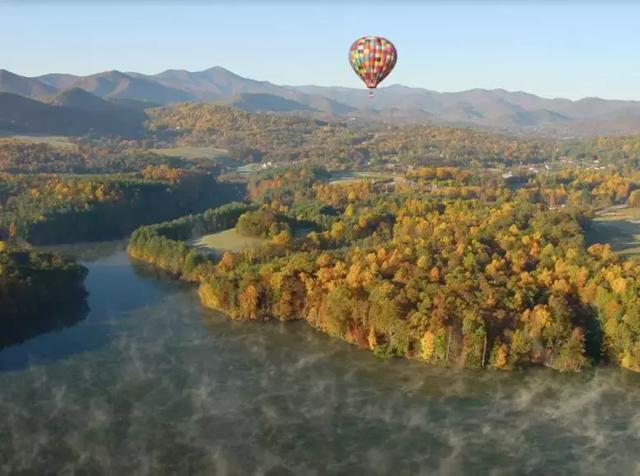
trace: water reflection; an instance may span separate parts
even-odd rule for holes
[[[93,298],[91,315],[73,330],[97,326],[81,337],[101,334],[108,328],[110,337],[101,346],[0,375],[0,473],[157,474],[593,474],[638,474],[637,455],[640,451],[640,376],[615,369],[602,368],[578,375],[541,370],[515,373],[454,371],[403,361],[379,362],[372,355],[318,333],[303,324],[241,323],[201,309],[194,290],[129,269],[129,275],[117,266],[122,254],[98,260],[91,283]],[[113,287],[142,297],[106,298]]]
[[[88,293],[86,300],[73,306],[55,310],[48,314],[14,323],[6,323],[0,331],[0,371],[24,369],[30,365],[62,359],[74,354],[95,350],[109,344],[113,337],[118,331],[120,321],[127,318],[130,312],[158,301],[176,287],[163,276],[147,267],[131,264],[124,250],[124,242],[112,242],[46,247],[51,251],[60,252],[78,260],[89,270],[84,286]]]
[[[37,316],[30,316],[18,319],[6,319],[0,320],[0,351],[5,347],[20,344],[38,335],[63,329],[67,327],[72,326],[85,319],[89,312],[89,307],[83,298],[81,301],[55,309],[48,311],[45,315]]]

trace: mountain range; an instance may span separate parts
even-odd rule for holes
[[[45,100],[38,100],[12,93],[0,93],[0,131],[24,133],[53,134],[75,136],[95,133],[101,135],[116,135],[126,137],[138,137],[144,134],[144,123],[147,118],[143,108],[115,100],[111,101],[103,99],[77,87],[73,87]]]
[[[587,98],[575,101],[559,98],[550,99],[519,91],[477,89],[448,93],[396,85],[378,88],[374,98],[369,98],[366,90],[340,87],[288,86],[245,78],[220,67],[214,67],[204,71],[168,70],[155,75],[110,71],[87,76],[64,74],[49,74],[29,78],[0,69],[0,129],[15,123],[28,129],[29,125],[20,125],[15,113],[8,112],[6,107],[16,107],[17,103],[37,109],[41,106],[24,102],[29,98],[43,105],[46,109],[59,108],[49,114],[67,115],[74,110],[81,111],[82,121],[91,130],[102,130],[107,122],[120,121],[120,127],[113,123],[107,129],[139,126],[145,107],[183,102],[211,102],[227,104],[249,112],[295,113],[355,119],[480,127],[518,134],[529,133],[558,136],[579,136],[601,134],[640,134],[640,101],[607,100],[596,98]],[[10,95],[17,95],[23,98],[19,100]]]

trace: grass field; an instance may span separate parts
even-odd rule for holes
[[[397,176],[391,173],[367,171],[358,171],[356,172],[336,172],[332,174],[329,183],[335,184],[333,183],[345,184],[368,180],[391,180],[396,178]]]
[[[610,207],[600,211],[592,222],[591,228],[586,236],[588,244],[599,243],[606,243],[610,244],[613,250],[618,253],[625,256],[640,256],[640,208],[622,207]]]
[[[217,160],[223,158],[228,157],[228,150],[212,147],[183,146],[185,147],[162,148],[158,149],[152,149],[152,152],[162,155],[173,157],[180,157],[188,160],[201,159],[206,159]]]
[[[47,144],[53,147],[62,148],[77,149],[77,146],[70,141],[68,137],[60,136],[34,135],[25,135],[6,133],[7,134],[0,132],[0,139],[12,139],[30,143],[40,143]]]
[[[262,164],[258,163],[252,163],[244,165],[243,165],[236,168],[236,172],[243,175],[247,175],[258,172],[263,169],[262,168]]]
[[[254,237],[249,237],[241,235],[233,228],[221,232],[204,236],[193,243],[196,248],[220,252],[227,251],[241,251],[247,248],[258,246],[264,241],[263,239]]]

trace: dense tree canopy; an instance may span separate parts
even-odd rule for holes
[[[560,140],[509,136],[466,128],[443,127],[428,125],[395,125],[372,123],[355,125],[345,121],[323,121],[297,116],[280,116],[245,112],[219,105],[199,104],[182,104],[149,110],[149,131],[159,139],[170,140],[179,144],[212,145],[233,150],[235,158],[247,161],[276,161],[280,163],[307,161],[330,166],[335,169],[350,169],[368,166],[390,166],[399,167],[445,165],[487,167],[511,167],[519,165],[539,166],[545,163],[592,165],[593,161],[635,168],[640,162],[640,139],[636,137],[605,137],[577,140]]]
[[[563,370],[578,370],[604,359],[640,371],[640,272],[636,262],[619,260],[607,245],[584,246],[583,226],[587,220],[580,208],[554,208],[539,190],[555,186],[553,181],[514,191],[490,177],[471,177],[465,171],[454,169],[426,169],[409,173],[407,180],[390,187],[367,181],[333,185],[318,178],[311,188],[303,184],[296,188],[289,180],[310,172],[290,171],[265,179],[277,186],[268,193],[255,193],[263,208],[236,216],[237,223],[262,224],[266,217],[297,220],[299,212],[319,226],[300,238],[283,242],[273,238],[263,246],[238,253],[226,253],[219,259],[200,256],[197,261],[185,259],[191,252],[185,242],[165,235],[168,244],[150,253],[148,243],[156,239],[142,231],[134,236],[129,250],[135,255],[145,255],[155,263],[163,261],[163,251],[182,246],[182,267],[177,274],[200,283],[200,295],[204,305],[222,310],[239,319],[304,319],[314,327],[385,356],[398,355],[434,363],[472,367],[512,368],[529,365],[544,365]],[[586,182],[589,195],[597,202],[624,200],[633,185],[607,173],[597,177],[574,174],[563,185],[579,189]],[[480,191],[493,184],[493,193],[440,193],[444,190],[465,190],[473,181]]]
[[[148,110],[147,134],[135,140],[89,136],[72,139],[64,146],[0,138],[0,239],[13,243],[2,266],[13,278],[7,288],[24,283],[13,259],[24,255],[13,244],[26,239],[34,244],[119,237],[143,224],[131,237],[129,253],[199,285],[202,302],[240,319],[304,319],[312,326],[384,356],[403,356],[440,364],[503,368],[542,364],[564,370],[577,370],[603,359],[640,371],[639,279],[637,261],[619,259],[606,244],[585,245],[584,232],[595,210],[612,205],[640,206],[640,141],[636,136],[569,140],[516,137],[463,128],[319,120],[307,117],[248,113],[215,104],[182,104]],[[235,226],[240,234],[263,237],[264,245],[241,252],[208,255],[190,245],[193,238]],[[226,160],[185,158],[192,146],[226,151]],[[246,197],[250,202],[203,210]]]
[[[33,243],[49,243],[116,238],[122,236],[139,225],[198,211],[237,198],[242,198],[244,191],[232,184],[218,184],[211,175],[175,169],[163,165],[146,168],[137,174],[68,176],[43,174],[35,175],[0,175],[0,236],[29,240]]]
[[[58,147],[42,143],[33,143],[10,139],[0,139],[0,171],[8,173],[58,173],[93,174],[136,172],[150,166],[159,166],[163,165],[178,168],[187,168],[193,165],[181,159],[163,156],[147,150],[137,148],[97,147],[84,144],[76,146]]]

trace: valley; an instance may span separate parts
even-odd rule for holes
[[[177,2],[84,2],[0,0],[0,361],[0,475],[173,476],[640,475],[640,99],[638,58],[640,5],[625,1],[335,2]]]

